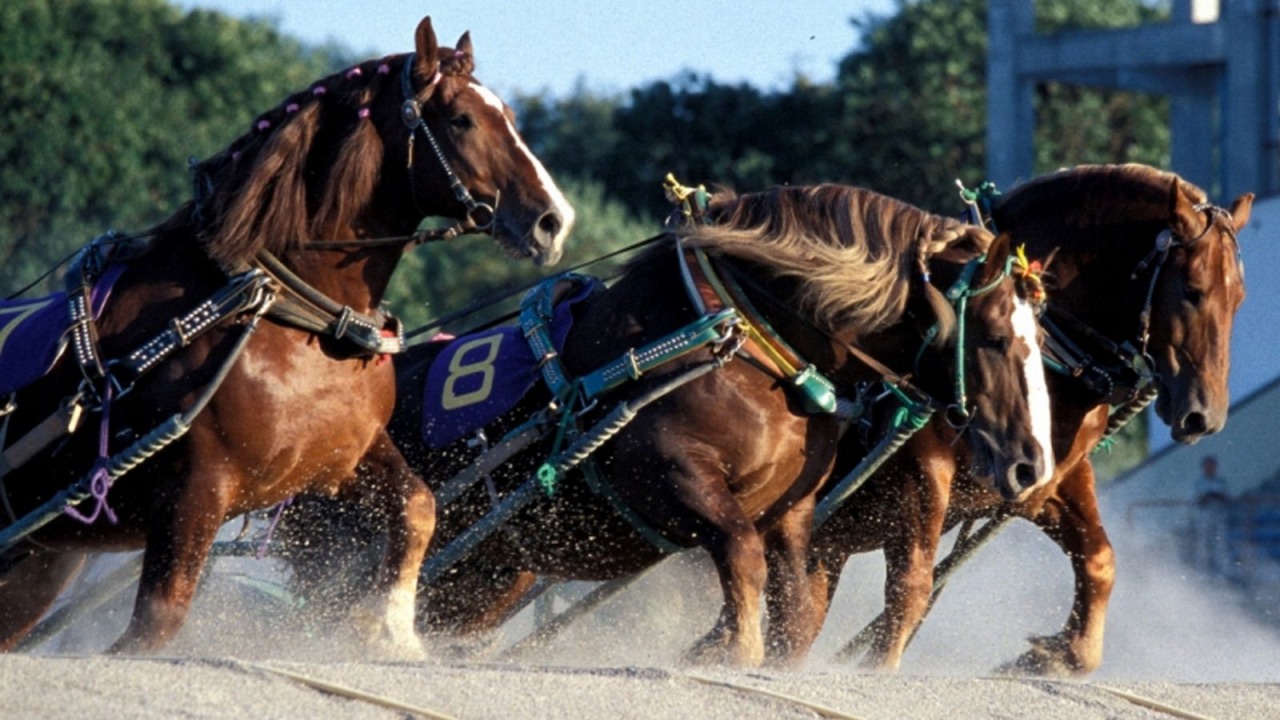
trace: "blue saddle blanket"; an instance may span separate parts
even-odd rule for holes
[[[59,292],[41,298],[0,301],[0,396],[22,388],[49,372],[66,346],[66,333],[70,326],[70,317],[67,292]],[[95,319],[102,313],[113,286],[127,265],[117,264],[109,267],[95,283],[90,294],[90,305]]]
[[[525,395],[538,379],[540,358],[535,357],[520,327],[505,326],[455,338],[432,363],[424,384],[422,433],[424,441],[435,449],[446,447],[496,419],[509,410]],[[549,333],[556,352],[560,354],[572,324],[572,306],[601,288],[595,280],[575,286],[556,306],[549,322]]]

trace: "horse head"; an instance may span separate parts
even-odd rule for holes
[[[1237,234],[1248,222],[1254,195],[1246,193],[1235,200],[1229,211],[1197,200],[1175,175],[1171,202],[1173,219],[1168,228],[1156,236],[1154,251],[1164,267],[1156,268],[1149,294],[1150,354],[1160,392],[1155,407],[1160,418],[1170,426],[1173,439],[1188,444],[1220,430],[1226,422],[1229,406],[1228,376],[1230,360],[1230,338],[1234,316],[1245,296],[1243,265],[1239,257]]]
[[[196,196],[193,213],[211,257],[225,267],[239,267],[261,249],[281,255],[318,241],[354,244],[373,238],[408,238],[427,216],[458,219],[457,232],[489,232],[512,256],[532,258],[540,266],[558,262],[575,213],[548,173],[517,133],[510,108],[472,76],[474,57],[469,35],[464,33],[456,48],[440,48],[428,17],[417,27],[415,52],[365,62],[318,81],[254,120],[249,131],[223,151],[196,167]]]
[[[935,278],[946,301],[954,306],[956,328],[940,332],[941,343],[954,346],[954,362],[947,368],[956,384],[945,417],[955,427],[969,430],[975,474],[990,479],[994,489],[1009,501],[1021,498],[1050,480],[1054,469],[1049,402],[1036,315],[1041,294],[1036,279],[1025,265],[1018,266],[1005,233],[992,240],[989,232],[974,226],[962,226],[958,239],[930,258],[930,269],[938,267],[940,260],[951,269],[939,268]],[[942,327],[946,328],[949,317],[937,298],[933,301]],[[925,286],[934,298],[940,293],[931,285]]]
[[[516,131],[513,111],[496,94],[473,78],[474,54],[469,33],[464,34],[453,49],[439,47],[429,18],[424,18],[416,30],[416,52],[405,59],[402,67],[404,98],[397,106],[401,134],[407,132],[412,198],[426,213],[464,219],[492,233],[512,255],[532,258],[539,265],[553,265],[561,258],[564,242],[574,223],[574,211],[545,169]],[[425,198],[438,198],[429,206]]]
[[[712,199],[711,210],[718,223],[698,235],[796,281],[795,293],[814,321],[839,340],[835,346],[857,346],[891,369],[914,367],[921,389],[938,399],[954,398],[950,411],[954,424],[973,432],[976,468],[1008,497],[1015,497],[1050,479],[1054,464],[1049,437],[1049,404],[1033,309],[1010,273],[1008,238],[995,240],[988,230],[932,214],[863,188],[829,185],[791,186],[729,200]],[[845,385],[865,379],[865,363],[849,359],[832,378]],[[921,332],[929,333],[924,348],[919,342]]]

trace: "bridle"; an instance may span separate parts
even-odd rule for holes
[[[489,232],[495,221],[496,214],[494,206],[477,201],[457,176],[423,117],[421,103],[413,92],[412,83],[412,71],[415,56],[411,54],[406,58],[401,75],[401,84],[404,100],[401,106],[401,120],[409,131],[407,161],[412,194],[416,207],[418,194],[412,190],[413,182],[414,143],[417,131],[422,133],[446,175],[450,187],[455,197],[466,209],[467,220],[472,223],[474,231]],[[427,93],[432,92],[443,77],[438,69],[427,85]]]
[[[959,277],[944,294],[955,310],[957,321],[954,377],[955,401],[946,407],[944,418],[953,428],[959,430],[965,428],[971,420],[971,413],[968,402],[965,375],[965,323],[968,300],[991,292],[1010,276],[1016,257],[1010,254],[1001,270],[985,285],[973,287],[973,279],[978,270],[988,262],[985,253],[966,263]],[[925,348],[932,342],[938,331],[938,325],[933,325],[917,357],[917,370]]]
[[[410,54],[406,57],[400,77],[403,97],[400,116],[408,131],[406,168],[412,201],[419,213],[426,215],[419,202],[414,173],[414,146],[417,133],[422,133],[443,171],[456,200],[466,208],[466,218],[446,228],[422,229],[410,235],[379,238],[326,241],[313,241],[303,245],[301,249],[318,250],[354,249],[409,244],[418,245],[433,241],[450,239],[465,234],[491,234],[496,220],[496,207],[501,198],[498,194],[493,205],[476,200],[454,170],[426,122],[422,112],[422,102],[413,91],[412,76],[415,54]],[[425,88],[429,96],[443,77],[438,69]]]
[[[1140,314],[1140,326],[1139,335],[1141,356],[1149,362],[1148,349],[1154,294],[1162,270],[1172,250],[1179,247],[1191,247],[1205,237],[1218,223],[1219,218],[1230,217],[1229,211],[1207,202],[1194,205],[1193,209],[1204,214],[1206,218],[1206,226],[1196,237],[1183,240],[1178,238],[1170,228],[1166,228],[1157,234],[1153,248],[1134,270],[1130,277],[1131,281],[1136,280],[1149,266],[1153,268],[1145,296],[1143,309]],[[1238,246],[1238,240],[1229,222],[1225,224],[1226,232]]]

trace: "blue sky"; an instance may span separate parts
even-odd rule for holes
[[[817,81],[832,79],[839,59],[855,47],[857,40],[850,18],[893,13],[896,0],[855,0],[847,3],[822,0],[761,1],[757,0],[628,0],[598,0],[580,3],[498,0],[471,0],[461,3],[385,0],[376,3],[282,0],[179,0],[179,7],[215,9],[237,17],[257,16],[276,19],[284,32],[312,43],[335,40],[362,54],[371,56],[412,50],[414,28],[423,15],[430,15],[442,43],[452,45],[463,32],[470,29],[477,56],[477,77],[500,93],[545,90],[567,95],[581,78],[592,91],[617,92],[688,69],[709,74],[719,82],[745,81],[766,90],[787,87],[797,72]]]

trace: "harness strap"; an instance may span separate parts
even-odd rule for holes
[[[98,251],[100,247],[115,240],[117,233],[113,229],[96,238],[87,246],[78,252],[66,276],[66,286],[70,324],[68,331],[74,355],[84,377],[93,384],[105,378],[106,373],[98,347],[98,336],[91,306],[91,293],[95,280],[100,276],[104,266],[103,254]]]
[[[256,255],[256,264],[277,281],[285,292],[273,305],[268,313],[269,317],[299,328],[350,342],[367,355],[395,354],[401,352],[404,346],[402,325],[397,317],[379,309],[372,315],[367,315],[333,300],[308,284],[269,252],[264,250]],[[384,330],[391,331],[390,336],[384,334]]]
[[[894,414],[891,426],[872,451],[865,456],[853,469],[848,472],[818,504],[814,511],[813,530],[817,529],[875,473],[881,465],[896,453],[908,440],[928,423],[935,411],[928,405],[914,402],[899,392],[893,392],[902,404]]]
[[[692,323],[649,344],[629,350],[620,357],[600,368],[578,379],[584,401],[588,402],[630,380],[636,380],[650,370],[677,359],[708,345],[719,345],[728,340],[730,327],[741,327],[740,314],[733,308],[725,308],[717,312],[702,317]]]
[[[578,437],[570,446],[556,453],[538,468],[535,476],[539,485],[550,495],[557,480],[569,470],[582,464],[584,476],[591,490],[605,499],[636,532],[662,552],[669,554],[684,548],[669,541],[635,512],[599,474],[591,457],[594,452],[631,422],[643,408],[688,383],[716,370],[733,357],[733,352],[696,364],[636,398],[621,402],[587,432]]]
[[[137,378],[226,319],[246,310],[259,308],[268,303],[268,287],[272,281],[261,269],[253,269],[230,278],[227,284],[183,316],[170,320],[169,327],[135,350],[122,360],[110,363],[112,379],[123,389],[130,387]]]
[[[235,345],[210,383],[186,412],[174,415],[124,450],[114,455],[105,463],[106,483],[107,487],[121,476],[184,435],[218,390],[256,329],[265,308],[260,308],[243,330]],[[0,530],[0,554],[6,552],[24,538],[42,527],[76,504],[92,496],[91,483],[98,472],[96,468],[77,482],[59,492],[43,504],[14,523]]]
[[[1133,401],[1147,385],[1152,384],[1154,377],[1144,356],[1134,351],[1130,346],[1118,344],[1060,308],[1050,304],[1039,322],[1046,332],[1045,360],[1050,369],[1072,377],[1076,377],[1111,404],[1121,404]],[[1093,354],[1084,349],[1072,334],[1078,334],[1083,340],[1097,345],[1115,363],[1105,365]]]
[[[817,414],[837,414],[840,405],[834,384],[813,365],[809,363],[783,339],[756,308],[736,280],[734,272],[719,272],[714,261],[701,247],[695,247],[688,251],[677,245],[684,269],[694,268],[684,260],[684,252],[691,252],[697,261],[697,267],[701,272],[701,277],[711,289],[716,300],[725,307],[735,309],[741,317],[743,330],[751,344],[763,354],[766,368],[771,365],[773,371],[799,391],[806,411]],[[689,295],[698,304],[711,298],[704,298],[691,274],[686,280]]]
[[[543,380],[556,399],[562,404],[567,400],[573,391],[573,384],[564,370],[551,337],[550,323],[554,316],[554,308],[558,295],[557,288],[563,280],[576,284],[590,281],[588,277],[574,273],[568,273],[554,280],[543,282],[534,288],[522,299],[519,320],[522,332],[538,364]]]
[[[123,359],[101,362],[95,341],[89,348],[103,374],[97,381],[86,378],[78,392],[67,400],[52,414],[0,453],[0,478],[23,465],[44,449],[60,438],[75,432],[85,410],[89,409],[95,399],[101,402],[104,398],[98,384],[110,381],[119,396],[127,392],[141,375],[227,318],[250,309],[261,310],[270,303],[266,289],[270,281],[260,270],[254,269],[231,278],[229,283],[184,316],[171,320],[169,327],[145,343]],[[93,324],[90,316],[84,327],[92,330]],[[87,366],[81,361],[82,370]]]

